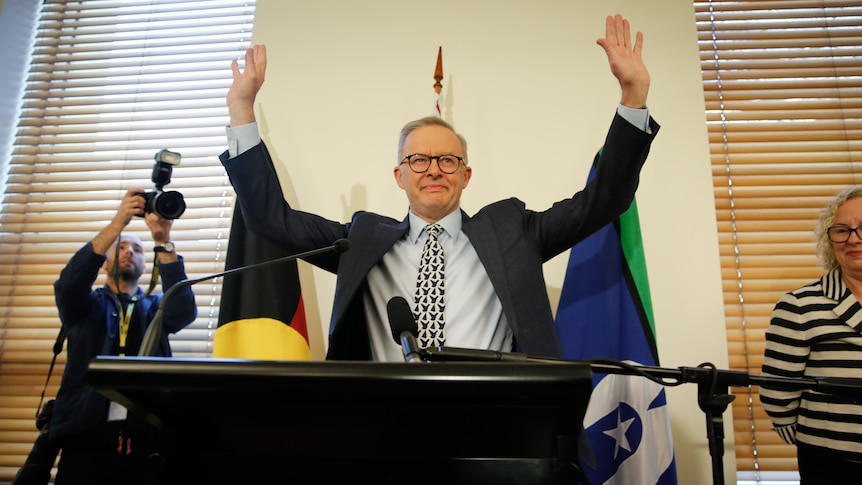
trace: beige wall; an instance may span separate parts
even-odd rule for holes
[[[398,130],[405,122],[431,113],[433,74],[438,46],[443,46],[444,84],[449,94],[445,116],[468,139],[474,176],[462,202],[468,213],[501,198],[517,195],[532,209],[543,209],[583,186],[593,154],[599,148],[619,98],[619,89],[595,40],[604,34],[604,15],[621,12],[646,36],[644,56],[653,78],[649,108],[662,127],[642,176],[638,201],[663,367],[695,366],[706,361],[727,369],[720,273],[706,127],[692,3],[680,0],[638,1],[505,0],[420,2],[400,0],[337,1],[333,0],[300,1],[258,0],[253,41],[268,44],[269,70],[257,111],[264,137],[273,152],[289,199],[299,208],[344,222],[357,209],[377,211],[399,218],[407,212],[406,199],[392,178]],[[704,418],[697,405],[694,384],[668,389],[680,483],[709,483],[711,475]],[[335,277],[303,265],[303,287],[315,357],[323,359]],[[555,306],[565,274],[566,253],[545,265],[548,291]],[[730,410],[725,414],[727,439],[724,459],[728,482],[735,481]]]

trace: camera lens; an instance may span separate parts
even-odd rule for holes
[[[153,211],[165,219],[178,219],[184,213],[186,206],[182,194],[176,191],[158,192],[153,198],[152,203]]]

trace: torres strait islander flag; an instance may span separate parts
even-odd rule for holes
[[[658,359],[649,288],[636,203],[618,219],[572,248],[556,317],[556,323],[566,358],[571,360],[612,359],[647,366],[658,366]],[[581,450],[581,465],[591,485],[676,485],[677,478],[665,388],[643,377],[595,373],[593,379],[593,392],[584,421],[584,427],[591,450]],[[589,179],[593,178],[600,155],[596,155]]]

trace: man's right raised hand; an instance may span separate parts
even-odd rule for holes
[[[245,53],[245,68],[240,72],[238,60],[234,59],[231,64],[233,75],[233,82],[226,96],[226,100],[230,116],[230,126],[237,126],[250,123],[255,121],[254,108],[254,103],[256,96],[264,82],[267,61],[266,52],[266,46],[261,44],[250,47]]]

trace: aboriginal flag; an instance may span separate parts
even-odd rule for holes
[[[305,314],[296,261],[289,261],[224,276],[223,280],[218,325],[214,340],[213,358],[244,358],[260,360],[311,360]],[[233,216],[226,258],[225,270],[277,259],[290,255],[283,248],[247,230],[241,211],[237,205]]]

